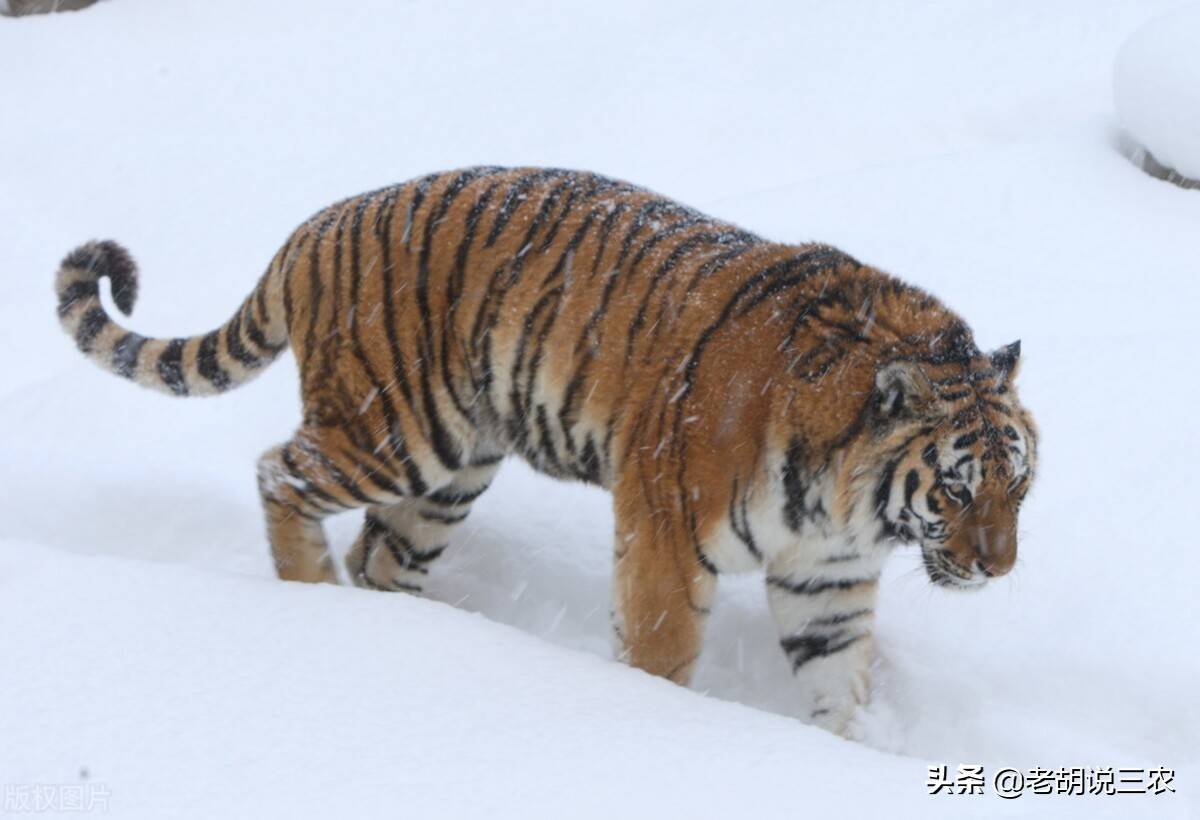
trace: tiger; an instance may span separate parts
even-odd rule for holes
[[[966,323],[931,295],[824,243],[776,243],[632,184],[586,172],[547,168],[476,167],[432,174],[347,199],[318,212],[294,230],[230,320],[205,335],[148,339],[115,323],[100,300],[99,280],[108,279],[116,309],[131,314],[139,279],[129,252],[113,241],[89,241],[66,256],[56,276],[57,316],[80,351],[107,371],[171,396],[214,396],[246,383],[290,346],[299,371],[302,421],[292,437],[262,454],[256,471],[274,568],[281,580],[339,583],[321,523],[332,514],[363,508],[365,521],[343,564],[348,581],[363,588],[421,594],[431,568],[507,456],[520,456],[544,475],[606,487],[613,499],[612,636],[618,660],[685,686],[691,681],[721,573],[760,571],[784,656],[795,679],[796,717],[847,737],[868,694],[877,593],[884,560],[897,545],[917,543],[929,581],[944,588],[971,590],[1009,572],[1017,558],[1018,512],[1035,475],[1037,432],[1015,389],[1020,342],[982,353]]]

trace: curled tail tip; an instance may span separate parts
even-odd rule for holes
[[[58,289],[61,302],[68,302],[67,286],[69,281],[94,283],[101,278],[109,278],[113,301],[122,314],[130,315],[136,302],[138,281],[136,263],[124,247],[112,240],[92,240],[78,247],[67,255],[61,264]]]

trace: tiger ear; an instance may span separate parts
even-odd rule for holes
[[[932,408],[935,398],[934,388],[928,377],[916,363],[905,361],[895,361],[881,367],[876,373],[873,407],[877,421],[885,421],[924,415]]]
[[[1010,344],[1000,348],[990,354],[989,358],[992,367],[997,371],[1001,384],[1010,384],[1015,380],[1020,368],[1021,341],[1018,340]]]

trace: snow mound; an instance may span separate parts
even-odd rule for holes
[[[1163,171],[1172,170],[1192,180],[1200,179],[1200,5],[1193,5],[1153,19],[1136,31],[1122,47],[1116,60],[1114,82],[1115,105],[1120,122],[1139,144],[1151,154]]]
[[[481,617],[407,595],[370,594],[344,588],[285,584],[121,559],[72,555],[13,541],[0,541],[0,648],[6,661],[0,675],[0,783],[81,784],[91,801],[118,817],[570,817],[741,816],[750,800],[756,817],[794,817],[799,797],[806,811],[834,816],[851,805],[863,816],[961,816],[962,802],[937,805],[925,793],[926,767],[920,761],[886,755],[781,717],[699,695],[625,666],[557,648]],[[872,790],[860,788],[868,772]]]
[[[6,662],[0,670],[0,782],[76,790],[86,805],[123,818],[226,817],[707,817],[883,816],[905,818],[1024,816],[1027,807],[987,798],[932,798],[926,793],[927,763],[872,750],[776,715],[707,697],[587,653],[563,651],[510,627],[431,601],[337,587],[281,583],[134,560],[66,553],[4,539],[0,543],[0,624],[0,649]],[[1180,802],[1082,796],[1053,805],[1059,817],[1177,817],[1187,810]]]

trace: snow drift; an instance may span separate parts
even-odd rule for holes
[[[1200,6],[1192,5],[1154,19],[1143,26],[1122,46],[1116,61],[1114,77],[1114,95],[1117,113],[1122,126],[1163,166],[1193,180],[1200,179]]]

